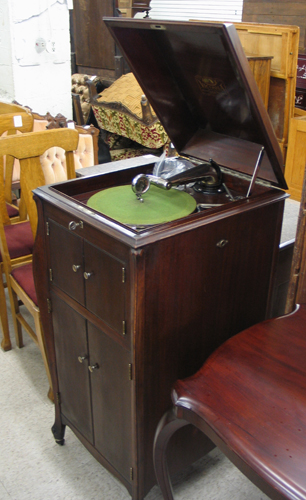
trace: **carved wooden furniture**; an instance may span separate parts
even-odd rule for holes
[[[34,285],[31,258],[33,239],[36,233],[37,213],[32,197],[32,189],[40,185],[46,184],[41,165],[40,158],[44,151],[55,146],[62,147],[67,153],[67,172],[70,177],[75,177],[73,153],[78,141],[78,135],[75,130],[67,129],[57,129],[48,131],[8,136],[0,140],[0,156],[9,155],[20,160],[21,175],[20,180],[22,192],[30,222],[25,222],[12,226],[6,232],[2,221],[0,225],[0,243],[1,253],[8,289],[17,345],[22,348],[22,326],[40,348],[50,384],[49,397],[53,399],[51,379],[45,352],[45,345],[40,320],[40,313],[37,304],[37,298]],[[19,310],[18,299],[20,299],[34,318],[36,333]],[[10,236],[10,246],[6,236]],[[32,228],[29,234],[29,224]],[[8,349],[7,343],[4,348]]]
[[[247,196],[256,161],[264,146],[266,152],[257,176],[285,189],[281,153],[248,63],[234,28],[220,24],[184,23],[166,23],[155,25],[146,20],[108,19],[106,21],[152,105],[179,152],[196,163],[213,157],[222,167],[224,181],[233,196],[232,202],[224,192],[207,195],[187,188],[198,204],[219,202],[223,205],[166,223],[137,227],[121,223],[89,207],[86,202],[91,195],[105,189],[129,184],[138,173],[152,173],[153,164],[132,167],[123,171],[106,173],[36,189],[34,193],[38,211],[38,227],[33,258],[35,281],[55,396],[55,420],[53,431],[56,441],[63,445],[66,424],[70,427],[91,453],[125,485],[134,500],[142,500],[156,482],[152,457],[154,433],[159,419],[170,406],[170,389],[175,380],[194,373],[210,353],[225,340],[239,331],[269,316],[274,274],[279,242],[285,193],[262,182],[251,183],[251,195]],[[179,470],[211,449],[212,443],[188,427],[172,444],[170,453],[173,470]]]
[[[306,348],[305,330],[306,316],[306,304],[301,304],[293,314],[256,325],[230,339],[213,353],[197,374],[186,380],[177,380],[172,392],[174,408],[165,415],[157,430],[154,449],[156,474],[165,500],[174,500],[167,470],[166,455],[167,443],[176,430],[190,424],[194,425],[213,441],[238,468],[271,499],[306,500],[305,456],[306,442],[305,434],[306,426],[304,417],[306,410],[305,392],[306,386],[305,354]]]
[[[97,95],[95,84],[92,83],[92,79],[87,80],[90,92],[90,100],[94,116],[99,127],[102,130],[105,141],[108,144],[112,161],[117,161],[120,159],[140,156],[151,153],[158,155],[164,150],[168,148],[169,138],[154,111],[151,107],[142,89],[138,83],[133,73],[129,72],[119,78],[110,86]]]

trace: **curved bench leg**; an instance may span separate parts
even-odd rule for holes
[[[161,490],[164,500],[174,500],[173,492],[169,474],[166,456],[166,451],[168,443],[173,434],[180,428],[190,424],[188,421],[176,418],[175,409],[171,409],[165,414],[160,421],[156,431],[153,450],[153,455],[156,478]]]

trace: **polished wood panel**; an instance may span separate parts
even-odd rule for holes
[[[306,306],[302,305],[293,314],[256,325],[234,337],[221,346],[207,361],[198,373],[186,380],[177,382],[174,386],[172,394],[175,409],[165,416],[158,430],[155,445],[155,464],[164,500],[173,500],[172,490],[169,482],[165,456],[166,442],[177,428],[192,423],[209,437],[247,477],[272,499],[277,500],[292,499],[306,500],[306,480],[304,462],[306,442],[305,407],[306,374],[305,361],[306,340],[305,336]]]

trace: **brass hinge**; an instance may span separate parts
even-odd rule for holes
[[[133,481],[133,469],[131,466],[130,471],[130,481]]]
[[[61,404],[61,396],[59,392],[57,393],[56,394],[56,400],[58,404]]]
[[[126,322],[124,319],[122,322],[122,335],[126,335]]]
[[[130,381],[133,380],[133,377],[132,364],[129,364],[129,379]]]
[[[50,229],[49,222],[46,222],[46,231],[48,237],[50,234]]]
[[[122,283],[125,283],[126,279],[126,270],[123,266],[122,271]]]
[[[50,299],[48,297],[47,300],[48,313],[51,313],[52,311],[52,304]]]
[[[53,272],[51,267],[49,270],[49,280],[52,281],[53,281]]]

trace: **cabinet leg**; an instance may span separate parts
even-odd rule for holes
[[[57,422],[55,422],[51,429],[55,440],[57,444],[62,445],[63,445],[65,440],[64,438],[66,425],[60,424],[58,426]]]

